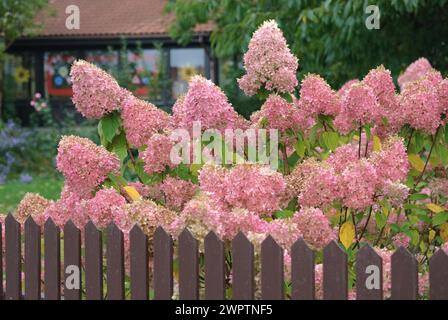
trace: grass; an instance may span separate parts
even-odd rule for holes
[[[0,213],[6,214],[7,213],[14,210],[25,194],[29,192],[37,193],[46,198],[54,200],[59,198],[61,190],[62,190],[63,182],[62,178],[58,176],[39,176],[33,177],[33,181],[29,183],[25,184],[17,180],[12,180],[3,185],[0,185]]]

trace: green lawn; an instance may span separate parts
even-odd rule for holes
[[[32,183],[24,184],[17,180],[8,181],[5,185],[0,185],[0,213],[4,214],[14,210],[25,194],[25,193],[30,192],[38,193],[48,199],[58,199],[63,185],[63,181],[61,177],[55,177],[37,176],[39,177],[34,177]]]

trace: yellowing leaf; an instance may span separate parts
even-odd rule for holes
[[[131,200],[136,201],[141,200],[141,196],[135,188],[131,186],[126,186],[123,188],[127,194],[131,199]]]
[[[348,249],[352,243],[355,238],[355,228],[352,222],[345,222],[341,227],[339,235],[340,242],[343,244],[346,249]]]
[[[443,223],[440,227],[440,235],[442,239],[444,242],[448,241],[448,223]]]
[[[440,206],[433,203],[429,203],[425,205],[427,206],[426,207],[430,210],[435,213],[439,213],[445,211],[443,210],[445,209]]]
[[[436,234],[436,232],[434,230],[430,230],[429,233],[429,237],[428,235],[429,242],[433,242],[432,241],[434,238]]]
[[[373,151],[377,152],[381,150],[382,148],[382,146],[381,141],[379,137],[375,135],[373,138]]]
[[[409,161],[411,164],[413,168],[420,172],[423,172],[425,163],[423,161],[417,154],[409,154],[408,157]]]

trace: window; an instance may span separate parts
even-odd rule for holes
[[[27,52],[17,55],[5,55],[4,74],[4,95],[6,100],[25,99],[29,99],[31,96],[31,90],[34,90],[33,86],[34,84],[34,62],[33,55]]]
[[[160,67],[160,51],[153,49],[142,49],[144,50],[128,51],[128,62],[131,68],[131,82],[135,89],[133,90],[136,95],[141,97],[148,98],[150,97],[155,100],[161,100],[161,96],[156,88]]]
[[[74,52],[47,52],[44,57],[45,61],[45,77],[46,89],[47,93],[51,96],[56,96],[71,97],[72,92],[69,73],[71,64],[76,60],[77,56]]]
[[[90,50],[92,51],[87,51],[85,55],[85,60],[95,65],[109,73],[110,73],[113,68],[118,64],[118,53],[115,51],[109,50],[111,51],[99,50]]]
[[[201,48],[187,48],[183,49],[170,49],[170,75],[172,82],[172,89],[171,98],[174,100],[187,92],[188,86],[188,82],[192,76],[199,74],[205,75],[205,51]]]

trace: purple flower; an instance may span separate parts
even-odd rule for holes
[[[32,176],[26,173],[22,173],[24,174],[21,174],[19,180],[20,178],[20,182],[24,184],[28,184],[28,183],[32,182],[33,178]]]

